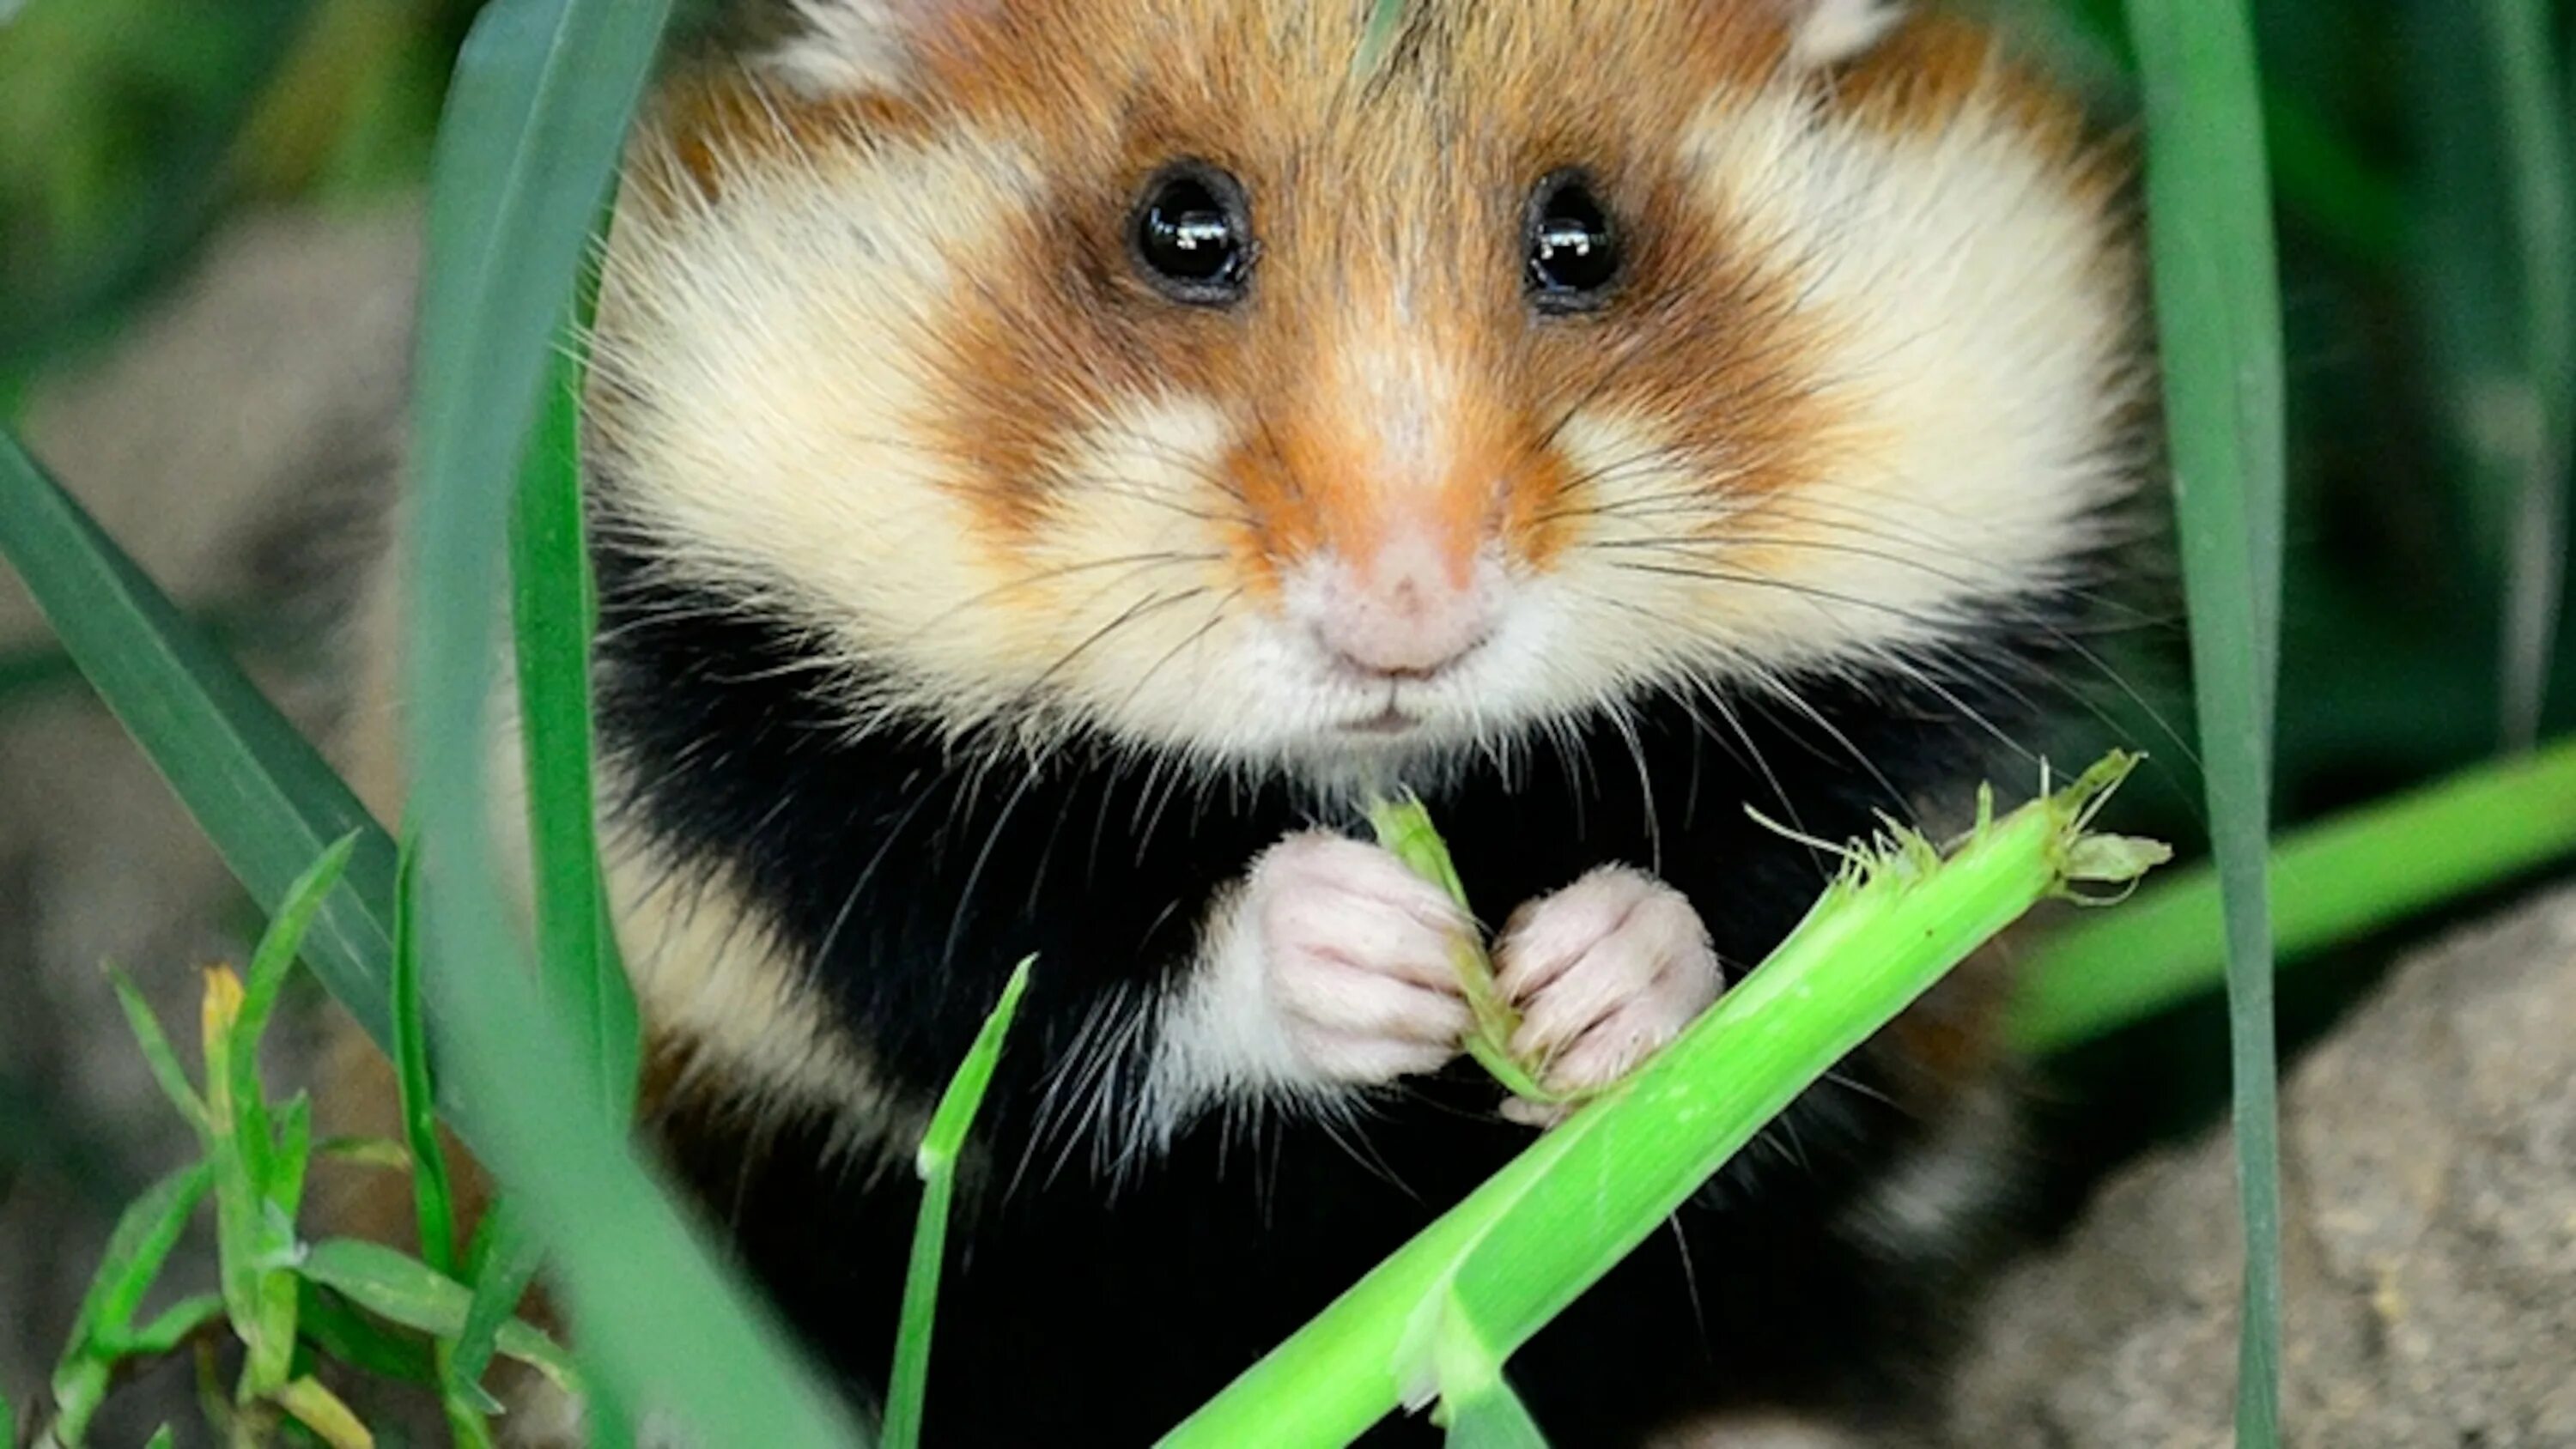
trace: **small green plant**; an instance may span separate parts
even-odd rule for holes
[[[212,1342],[226,1333],[242,1345],[242,1366],[231,1391],[206,1396],[218,1428],[232,1444],[270,1443],[289,1421],[333,1449],[357,1449],[374,1441],[356,1413],[315,1374],[318,1363],[331,1361],[441,1388],[459,1444],[490,1444],[481,1416],[496,1407],[479,1382],[494,1353],[528,1363],[572,1393],[580,1390],[570,1357],[539,1330],[508,1316],[519,1294],[493,1292],[496,1233],[483,1233],[471,1289],[442,1268],[379,1245],[345,1240],[307,1241],[297,1222],[315,1156],[395,1169],[438,1162],[435,1141],[416,1131],[408,1145],[371,1139],[314,1140],[309,1096],[271,1102],[258,1070],[260,1047],[290,971],[322,904],[343,878],[357,840],[338,841],[294,883],[242,976],[221,965],[206,971],[200,1027],[202,1081],[191,1081],[168,1035],[132,983],[120,972],[112,980],[155,1080],[196,1134],[202,1156],[163,1178],[126,1208],[76,1319],[51,1383],[52,1417],[39,1443],[77,1449],[121,1370],[193,1345],[210,1373]],[[220,1292],[179,1299],[146,1316],[144,1306],[191,1220],[212,1201]],[[420,1172],[423,1229],[453,1221],[442,1174],[434,1166]],[[425,1075],[415,1058],[403,1064],[405,1123],[426,1123]],[[393,1004],[398,1021],[418,1022],[418,997],[404,989]]]
[[[330,1362],[433,1391],[459,1449],[492,1449],[492,1417],[504,1411],[482,1382],[496,1356],[531,1366],[563,1393],[584,1399],[594,1444],[625,1441],[614,1407],[589,1398],[572,1354],[513,1313],[539,1267],[538,1243],[506,1199],[486,1206],[462,1255],[457,1250],[458,1214],[434,1113],[414,907],[416,864],[407,846],[399,862],[393,950],[393,1047],[403,1139],[311,1139],[308,1097],[271,1104],[257,1072],[258,1046],[319,904],[339,884],[356,840],[341,840],[297,882],[257,948],[247,980],[222,966],[207,971],[202,1034],[206,1080],[193,1083],[164,1029],[123,972],[110,975],[156,1083],[197,1133],[205,1156],[166,1175],[125,1209],[79,1313],[52,1382],[53,1418],[39,1442],[48,1449],[78,1449],[121,1370],[194,1346],[204,1353],[225,1330],[245,1347],[243,1371],[231,1395],[205,1394],[209,1418],[232,1445],[268,1444],[288,1419],[332,1449],[373,1444],[362,1420],[313,1372]],[[916,1446],[955,1174],[1033,962],[1022,963],[941,1100],[915,1159],[924,1188],[882,1442],[891,1449]],[[341,1238],[305,1241],[295,1222],[308,1167],[316,1154],[411,1175],[421,1248],[418,1259],[375,1242]],[[145,1318],[142,1307],[194,1216],[213,1200],[221,1292],[180,1298]],[[0,1449],[16,1449],[8,1403],[0,1398]]]

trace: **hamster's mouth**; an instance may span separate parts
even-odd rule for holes
[[[1340,727],[1342,733],[1376,737],[1398,736],[1412,732],[1424,723],[1423,716],[1409,712],[1391,700],[1375,713],[1343,723]]]

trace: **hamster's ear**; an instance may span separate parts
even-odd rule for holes
[[[1793,62],[1803,67],[1827,66],[1842,62],[1865,52],[1904,18],[1904,6],[1895,0],[1783,0],[1791,14]]]
[[[770,0],[742,50],[751,68],[806,96],[901,89],[925,51],[945,45],[965,23],[991,15],[1001,0]]]

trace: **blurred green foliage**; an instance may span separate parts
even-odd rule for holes
[[[422,175],[446,73],[473,6],[470,0],[221,0],[0,0],[0,216],[0,407],[30,372],[105,332],[156,285],[171,278],[228,207],[299,196],[338,198],[414,182]]]

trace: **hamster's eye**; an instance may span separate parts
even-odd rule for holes
[[[1525,210],[1526,292],[1533,306],[1544,314],[1588,312],[1602,306],[1622,276],[1622,256],[1618,232],[1583,172],[1568,170],[1551,174],[1536,185]]]
[[[1243,297],[1257,253],[1244,190],[1232,175],[1199,161],[1181,161],[1163,169],[1146,184],[1129,224],[1129,249],[1133,265],[1146,282],[1172,300],[1197,306],[1227,306]]]

